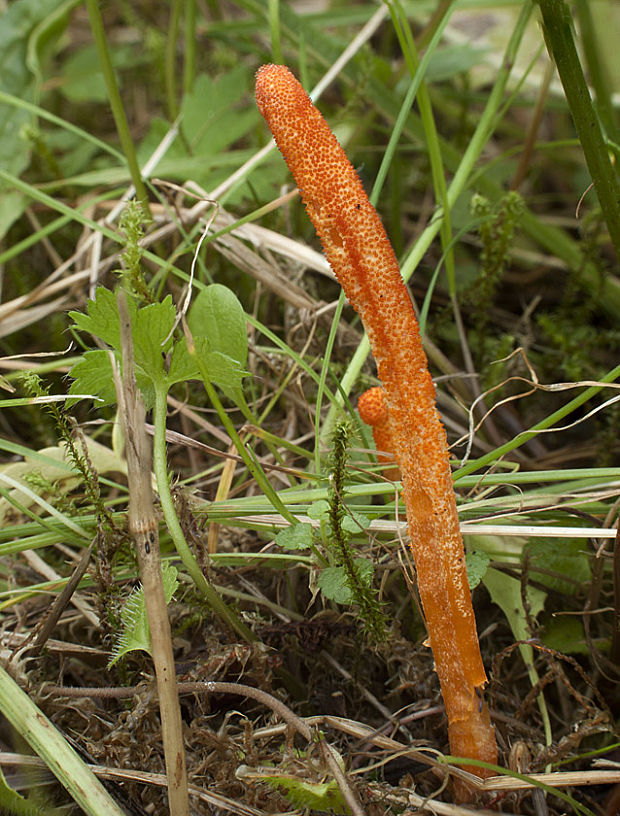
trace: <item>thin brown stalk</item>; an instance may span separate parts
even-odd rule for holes
[[[117,396],[125,437],[129,492],[129,531],[135,545],[151,635],[152,653],[157,683],[168,786],[168,797],[171,816],[189,816],[189,799],[180,707],[177,691],[171,633],[161,571],[158,525],[153,502],[151,470],[151,447],[145,429],[145,409],[134,378],[132,331],[125,293],[120,290],[118,298],[121,330],[123,380],[116,376]]]

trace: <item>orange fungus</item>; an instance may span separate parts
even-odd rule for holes
[[[394,253],[380,219],[365,192],[359,178],[328,125],[299,82],[285,66],[265,65],[256,74],[256,101],[297,184],[308,213],[321,240],[324,252],[353,308],[359,313],[369,338],[388,411],[394,455],[401,471],[410,544],[416,568],[418,588],[446,710],[451,754],[495,763],[497,750],[493,728],[481,693],[486,677],[480,653],[450,467],[446,434],[436,406],[436,396],[413,307]],[[470,766],[468,770],[483,776],[486,771]]]

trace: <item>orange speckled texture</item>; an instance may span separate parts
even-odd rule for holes
[[[372,428],[373,437],[377,451],[378,462],[387,463],[393,462],[395,458],[390,419],[383,388],[378,385],[367,390],[359,397],[357,406],[361,419]],[[400,468],[388,468],[383,474],[387,479],[394,480],[400,479]]]
[[[256,74],[256,101],[294,177],[328,259],[352,306],[359,313],[368,335],[388,407],[395,455],[402,474],[404,499],[421,600],[450,726],[452,754],[495,761],[496,751],[494,735],[477,690],[487,681],[479,650],[449,461],[446,435],[436,407],[436,397],[411,300],[385,230],[356,173],[328,125],[297,80],[285,66],[265,65]]]

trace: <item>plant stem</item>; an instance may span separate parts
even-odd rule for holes
[[[323,357],[323,361],[317,391],[315,410],[315,428],[319,429],[321,426],[321,411],[322,407],[327,375],[337,334],[346,300],[343,289],[341,290],[331,324],[330,330]],[[316,474],[320,474],[321,470],[321,462],[322,442],[325,437],[323,431],[315,434],[315,446],[314,455],[315,461],[314,465]]]
[[[441,242],[445,260],[449,292],[451,296],[455,296],[456,290],[455,269],[450,210],[448,206],[447,194],[443,162],[429,92],[423,78],[422,67],[407,18],[399,0],[391,0],[390,10],[402,51],[412,77],[421,74],[417,99],[428,152],[435,195],[436,205],[442,208],[443,216],[440,227]],[[447,7],[442,20],[435,31],[425,57],[430,59],[430,55],[439,41],[444,28],[450,18],[451,6]],[[429,63],[425,62],[424,71]]]
[[[128,528],[134,542],[143,587],[145,604],[151,639],[151,649],[157,684],[168,790],[168,798],[171,816],[189,816],[189,800],[182,720],[177,688],[171,630],[161,570],[158,524],[154,507],[151,480],[151,446],[146,437],[144,404],[138,390],[134,374],[134,357],[131,325],[125,292],[120,289],[117,297],[120,316],[123,378],[117,378],[117,399],[126,439],[127,474],[129,493]]]
[[[279,0],[268,0],[268,13],[271,42],[271,55],[274,62],[279,63],[283,61],[280,32],[279,5]]]
[[[184,31],[184,55],[183,78],[183,90],[185,94],[190,92],[194,82],[196,70],[196,45],[197,41],[196,20],[197,13],[196,4],[197,0],[185,0]]]
[[[166,421],[167,391],[164,384],[156,386],[154,414],[153,466],[163,513],[167,528],[178,554],[196,586],[216,614],[236,632],[248,642],[254,642],[257,638],[253,633],[222,600],[216,591],[206,580],[187,543],[177,515],[169,485],[166,450]]]
[[[202,376],[204,387],[211,402],[243,461],[263,492],[272,503],[275,509],[288,521],[292,524],[297,523],[297,518],[283,505],[276,492],[268,480],[260,465],[251,454],[240,438],[234,426],[224,408],[210,379],[204,363],[196,352],[192,342],[188,342],[188,347],[198,366]]]
[[[616,125],[616,112],[614,108],[612,99],[613,89],[597,36],[590,6],[590,0],[577,0],[575,5],[588,72],[595,95],[595,104],[602,124],[608,136],[615,139]]]
[[[128,124],[111,60],[98,0],[86,0],[86,4],[93,34],[105,82],[109,100],[124,155],[127,163],[138,200],[148,209],[148,197],[146,188],[143,182]]]
[[[89,768],[30,698],[4,669],[0,666],[0,710],[5,718],[43,760],[52,772],[68,791],[87,816],[124,816],[126,811],[120,808]]]
[[[615,171],[611,164],[598,118],[595,112],[573,38],[571,13],[564,0],[537,0],[542,14],[544,36],[550,56],[555,62],[591,177],[597,192],[602,212],[617,256],[620,261],[620,189]]]
[[[173,0],[170,11],[170,18],[167,35],[165,59],[165,71],[166,105],[170,121],[174,121],[178,114],[178,107],[176,83],[176,53],[183,0]]]

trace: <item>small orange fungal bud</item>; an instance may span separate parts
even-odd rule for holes
[[[371,427],[377,451],[377,460],[382,463],[393,463],[395,459],[389,413],[383,390],[380,386],[375,386],[364,392],[358,399],[358,411],[363,422]],[[400,478],[400,471],[398,467],[385,469],[384,474],[386,478],[395,481]]]

